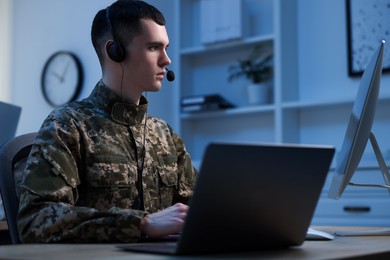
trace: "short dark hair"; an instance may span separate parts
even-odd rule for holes
[[[109,18],[117,39],[123,48],[132,41],[135,36],[142,34],[142,29],[140,19],[151,19],[159,25],[165,25],[165,19],[162,13],[155,7],[142,1],[134,0],[118,0],[108,7],[109,9]],[[99,11],[96,15],[93,21],[91,31],[91,40],[99,59],[101,65],[103,66],[104,49],[104,45],[106,41],[113,38],[110,26],[109,25],[107,17],[107,8]]]

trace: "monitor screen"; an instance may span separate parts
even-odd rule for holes
[[[357,95],[353,105],[352,111],[339,155],[335,171],[331,184],[328,196],[334,199],[339,199],[350,181],[361,159],[369,139],[375,114],[376,106],[379,94],[380,82],[382,74],[382,63],[384,48],[384,41],[381,41],[378,48],[373,55],[369,64],[363,73]]]
[[[21,107],[14,105],[6,103],[0,101],[0,120],[1,124],[0,133],[0,145],[7,141],[15,136],[21,112]]]

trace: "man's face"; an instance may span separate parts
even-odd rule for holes
[[[123,90],[125,96],[140,95],[145,91],[159,91],[162,85],[162,81],[164,77],[165,67],[171,63],[166,51],[169,44],[169,40],[165,26],[159,25],[150,19],[141,19],[141,23],[143,31],[141,35],[135,36],[126,49],[126,58],[123,63],[125,72],[124,86],[126,86]]]

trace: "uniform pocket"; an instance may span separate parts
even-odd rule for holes
[[[106,210],[112,207],[131,208],[131,206],[137,196],[136,185],[135,187],[136,177],[136,167],[134,167],[129,163],[129,159],[127,157],[115,156],[101,156],[93,158],[94,163],[87,169],[86,180],[88,186],[87,203],[91,206],[101,210]]]
[[[163,184],[167,187],[169,187],[176,186],[178,182],[177,169],[177,164],[175,160],[175,156],[168,155],[166,156],[160,156],[158,160],[158,164],[157,166],[159,177],[160,177]]]
[[[168,155],[169,156],[160,156],[158,160],[158,165],[156,166],[159,179],[160,179],[159,192],[161,208],[165,208],[171,206],[173,200],[174,194],[177,188],[178,182],[177,168],[176,157]]]
[[[89,167],[87,173],[87,181],[90,186],[97,187],[114,189],[119,188],[123,188],[130,187],[131,182],[135,182],[130,173],[130,166],[127,157],[113,156],[96,156],[93,161],[94,161]]]
[[[80,182],[75,161],[71,157],[63,156],[63,152],[49,145],[48,148],[43,150],[43,155],[46,160],[52,165],[51,171],[56,175],[61,175],[68,185],[70,185],[74,190]]]

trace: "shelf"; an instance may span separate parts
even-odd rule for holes
[[[234,108],[222,110],[206,112],[190,113],[181,113],[181,119],[185,120],[204,119],[209,118],[224,117],[240,115],[245,115],[257,113],[263,113],[274,112],[275,108],[276,107],[272,104],[268,105],[250,106]]]
[[[323,100],[301,101],[291,101],[282,103],[282,108],[285,109],[299,109],[324,108],[333,106],[344,105],[350,105],[352,106],[354,102],[354,99],[350,98],[346,98],[342,99]],[[390,96],[382,96],[384,97],[379,97],[378,102],[378,103],[389,102],[390,100]]]
[[[230,109],[206,112],[185,113],[181,113],[181,119],[186,120],[200,119],[220,117],[225,117],[239,115],[244,115],[248,114],[273,112],[275,109],[275,104],[268,104],[270,105],[247,106],[234,108]],[[340,105],[353,105],[354,100],[350,99],[340,99],[338,100],[327,100],[305,101],[300,101],[286,102],[282,104],[282,109],[289,109],[293,110],[298,109],[310,109],[317,108],[322,109],[328,107],[332,107]],[[379,102],[386,102],[390,101],[390,97],[386,97],[379,99]]]
[[[182,49],[180,53],[183,56],[206,55],[212,53],[222,52],[241,47],[249,46],[259,44],[272,44],[275,36],[271,35],[267,35],[259,36],[252,37],[241,40],[230,41],[226,42],[216,43],[211,45],[207,45],[188,48]]]
[[[298,109],[317,108],[323,108],[328,106],[345,105],[352,105],[354,100],[350,99],[340,99],[338,100],[325,100],[305,101],[292,101],[283,103],[282,106],[283,109]]]

